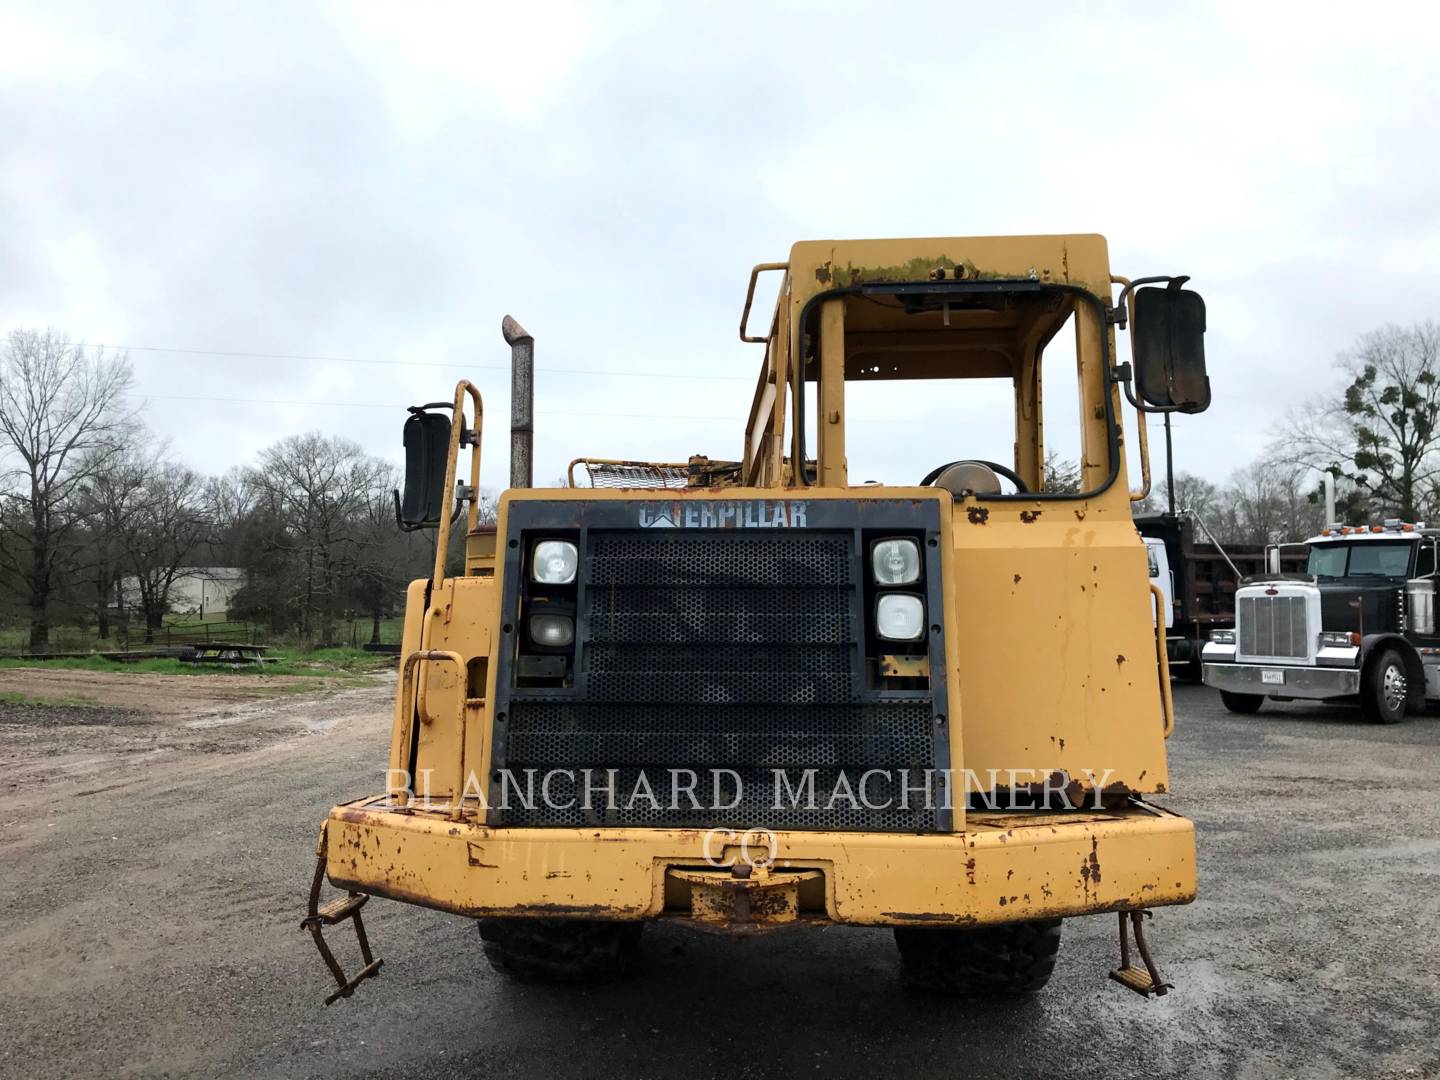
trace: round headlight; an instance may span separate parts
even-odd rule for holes
[[[552,613],[535,613],[530,616],[528,625],[531,641],[537,645],[550,648],[560,648],[568,646],[574,641],[574,621],[570,616]]]
[[[918,581],[920,574],[920,556],[917,544],[912,539],[896,538],[877,541],[872,547],[872,570],[877,583],[883,585],[906,585]]]
[[[536,582],[553,585],[564,585],[575,581],[578,563],[577,546],[568,540],[542,540],[535,545],[532,558],[532,577]]]
[[[883,594],[878,601],[876,611],[876,631],[879,636],[890,640],[911,641],[920,639],[924,632],[924,608],[920,598],[909,594]]]

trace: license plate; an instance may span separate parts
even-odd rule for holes
[[[1285,680],[1283,670],[1267,670],[1262,670],[1262,683],[1272,685],[1283,685]]]

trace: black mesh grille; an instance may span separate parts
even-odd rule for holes
[[[925,698],[884,699],[866,687],[862,661],[863,627],[856,625],[862,567],[853,532],[700,532],[657,530],[589,532],[584,543],[587,568],[580,587],[578,669],[574,691],[539,693],[514,690],[498,730],[507,778],[494,812],[501,825],[719,826],[925,832],[937,828],[936,808],[922,791],[934,766],[933,707]],[[866,797],[875,809],[857,805],[845,792],[869,771],[874,779]],[[700,809],[671,789],[695,775]],[[549,792],[524,790],[550,773]]]

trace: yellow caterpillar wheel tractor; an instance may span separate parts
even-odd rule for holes
[[[764,349],[739,459],[662,463],[578,458],[569,489],[531,485],[533,339],[511,318],[503,322],[513,361],[511,477],[492,527],[477,520],[483,406],[477,389],[461,381],[451,403],[413,408],[405,425],[406,489],[396,508],[402,527],[437,530],[433,576],[410,585],[385,790],[333,808],[322,827],[307,919],[342,998],[379,969],[361,924],[361,905],[375,895],[473,918],[492,966],[519,979],[584,980],[617,974],[633,963],[646,925],[664,920],[734,934],[829,924],[893,928],[904,981],[925,989],[985,996],[1034,992],[1051,976],[1064,918],[1118,912],[1121,962],[1111,977],[1146,996],[1167,991],[1141,930],[1150,908],[1191,902],[1197,885],[1193,825],[1147,798],[1170,789],[1164,741],[1174,727],[1163,628],[1130,505],[1149,490],[1145,413],[1206,409],[1203,300],[1178,278],[1113,278],[1100,235],[799,242],[786,263],[756,266],[741,318],[741,338]],[[847,467],[846,406],[883,380],[949,380],[962,406],[933,449],[933,470],[897,484],[854,483]],[[1013,459],[981,460],[960,417],[990,387],[1013,420]],[[1051,426],[1079,425],[1077,474],[1064,484],[1047,475],[1043,388],[1048,374],[1053,398],[1074,401]],[[349,919],[359,933],[363,966],[348,978],[323,931]],[[758,276],[780,273],[779,297],[767,333],[747,327]],[[1122,408],[1130,403],[1143,482],[1130,491]],[[447,571],[447,539],[463,512],[468,526],[463,565]],[[1130,332],[1130,362],[1116,357],[1116,329]],[[325,879],[344,893],[322,904]]]

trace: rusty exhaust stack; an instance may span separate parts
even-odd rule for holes
[[[533,407],[534,387],[533,380],[534,338],[515,320],[507,314],[502,321],[502,333],[512,352],[511,429],[510,488],[528,488],[533,486]]]

